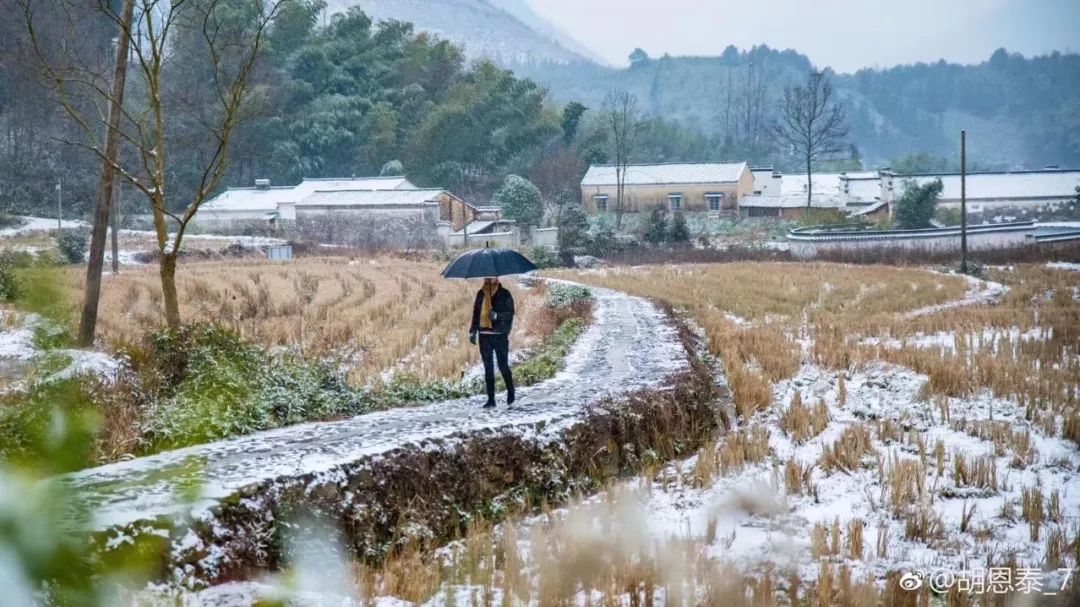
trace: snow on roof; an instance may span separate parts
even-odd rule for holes
[[[889,204],[885,201],[880,201],[880,200],[874,203],[850,213],[853,217],[869,215],[876,212]]]
[[[301,183],[294,186],[276,186],[268,188],[247,187],[231,188],[203,204],[203,209],[213,212],[248,211],[275,212],[279,204],[297,203],[317,191],[354,190],[414,190],[418,188],[402,176],[384,177],[320,178],[304,178]]]
[[[792,194],[768,195],[756,194],[744,196],[739,202],[739,207],[774,208],[798,208],[806,206],[806,197],[804,193]],[[815,193],[812,198],[811,204],[812,208],[842,208],[844,205],[839,195],[835,195]]]
[[[626,170],[625,185],[640,185],[734,183],[738,181],[747,167],[745,162],[737,163],[690,163],[644,164],[629,165]],[[616,185],[616,165],[591,165],[581,182],[582,186]]]
[[[1080,186],[1080,170],[1045,170],[1039,171],[984,173],[967,174],[966,183],[966,195],[969,200],[987,199],[1034,198],[1070,198],[1075,196],[1075,188]],[[960,174],[945,174],[940,176],[934,175],[898,175],[897,195],[901,195],[903,187],[902,182],[912,178],[921,185],[940,177],[943,184],[942,200],[960,200]]]
[[[312,206],[346,206],[350,207],[359,206],[429,206],[438,202],[438,197],[443,194],[444,190],[435,189],[413,190],[353,190],[317,190],[296,204],[300,208]]]

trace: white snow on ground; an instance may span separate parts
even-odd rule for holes
[[[8,237],[20,234],[38,231],[48,231],[57,229],[57,220],[54,218],[45,218],[26,216],[18,218],[24,221],[23,225],[15,227],[0,229],[0,237]],[[83,227],[89,226],[85,221],[79,220],[62,220],[61,227],[65,229]]]
[[[500,406],[494,410],[481,409],[485,396],[365,414],[345,421],[303,424],[112,464],[71,474],[64,479],[94,507],[96,528],[103,530],[161,516],[192,514],[209,518],[216,503],[257,482],[308,474],[336,476],[338,466],[374,457],[407,443],[417,443],[490,428],[521,428],[523,432],[535,432],[537,422],[546,422],[540,439],[552,437],[581,418],[585,404],[607,397],[659,385],[688,366],[685,350],[663,313],[649,301],[610,290],[591,288],[595,298],[594,321],[577,341],[566,358],[564,370],[551,379],[519,390],[519,400],[511,407]],[[202,488],[202,496],[193,506],[176,498],[193,482]]]
[[[1054,269],[1076,271],[1080,271],[1080,263],[1058,262],[1049,262],[1046,266]]]
[[[192,233],[185,233],[185,240],[210,240],[219,241],[230,244],[238,244],[252,247],[266,245],[277,245],[286,243],[285,239],[269,237],[236,235],[204,234]],[[156,240],[156,232],[149,230],[120,229],[120,234],[123,235],[152,237]],[[172,242],[175,238],[175,233],[170,233],[166,241]]]
[[[768,428],[771,454],[768,460],[702,489],[687,486],[654,488],[645,505],[650,528],[658,537],[686,534],[702,536],[710,520],[718,521],[718,537],[735,539],[725,548],[714,544],[715,555],[746,569],[771,561],[779,565],[788,560],[799,566],[808,579],[817,576],[818,560],[811,558],[809,530],[817,523],[830,524],[838,518],[844,530],[848,521],[858,518],[866,522],[865,557],[860,566],[880,575],[892,569],[908,567],[925,571],[949,565],[959,572],[967,562],[985,562],[987,553],[1015,551],[1021,562],[1039,564],[1044,557],[1045,541],[1031,541],[1027,522],[1005,520],[999,515],[1006,500],[1018,506],[1022,489],[1041,484],[1045,497],[1059,490],[1062,510],[1074,525],[1080,512],[1080,477],[1073,472],[1080,463],[1080,452],[1065,439],[1044,436],[1036,426],[1024,420],[1024,408],[984,392],[969,399],[948,399],[951,420],[994,420],[1031,433],[1037,461],[1023,470],[1010,467],[1013,453],[995,454],[994,444],[953,429],[918,394],[927,377],[893,365],[877,363],[848,376],[846,404],[839,405],[837,375],[807,364],[796,377],[775,386],[775,400],[788,404],[798,390],[808,405],[823,399],[830,405],[830,424],[822,434],[798,446],[779,430],[779,411],[772,411],[754,420]],[[928,451],[926,486],[950,536],[932,549],[921,542],[905,540],[904,522],[888,516],[886,498],[874,459],[866,460],[864,468],[851,473],[814,471],[817,496],[784,496],[781,462],[792,459],[813,465],[823,452],[849,425],[887,420],[919,433]],[[955,486],[951,478],[952,456],[959,450],[993,457],[1002,488],[992,493]],[[919,458],[918,447],[906,441],[888,442],[875,441],[875,447],[887,463],[894,457],[911,462]],[[986,527],[997,541],[991,544],[976,542],[970,534],[957,533],[964,506],[976,508],[972,529]],[[932,450],[939,439],[946,445],[945,475],[937,478]],[[763,516],[733,505],[777,503],[772,516]],[[887,529],[888,557],[875,558],[875,547],[882,529]],[[674,466],[683,474],[691,473],[696,457]]]
[[[959,346],[957,339],[962,341],[968,338],[964,335],[949,331],[942,331],[932,334],[917,333],[904,339],[870,337],[859,340],[858,344],[864,346],[872,346],[879,345],[887,349],[900,349],[906,346],[920,348],[950,348],[955,350]],[[1014,344],[1022,342],[1044,339],[1050,330],[1038,327],[1023,331],[1017,327],[1012,327],[1007,330],[992,328],[983,329],[968,345],[983,351],[997,352],[1001,344],[1006,342]]]
[[[72,349],[63,349],[41,350],[36,343],[37,333],[41,331],[49,332],[59,330],[47,320],[36,314],[25,315],[15,315],[17,326],[0,332],[0,372],[13,361],[30,362],[47,355],[65,357],[69,362],[63,369],[44,378],[43,381],[55,381],[79,375],[93,374],[107,381],[115,379],[124,362],[100,351]],[[0,310],[0,320],[5,318],[5,312]],[[6,316],[13,316],[13,312],[6,312]],[[12,323],[9,317],[5,322]]]
[[[996,303],[1009,289],[1003,284],[991,281],[983,280],[967,275],[959,275],[968,281],[969,287],[964,298],[950,302],[928,306],[910,312],[906,314],[907,319],[936,313],[944,310],[953,308]]]

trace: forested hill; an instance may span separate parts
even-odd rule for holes
[[[505,67],[515,67],[524,63],[586,61],[590,59],[588,52],[571,38],[538,16],[521,0],[327,0],[327,15],[341,14],[351,7],[362,10],[376,21],[397,20],[413,24],[417,31],[429,32],[462,48],[469,59],[489,59]]]
[[[959,129],[968,129],[971,156],[985,166],[1040,166],[1044,164],[1080,165],[1080,54],[1058,54],[1029,58],[999,50],[979,65],[957,65],[942,61],[833,75],[835,89],[847,108],[852,140],[865,163],[877,164],[912,153],[924,152],[949,158],[957,154]],[[613,87],[633,91],[647,111],[728,139],[734,153],[742,152],[755,161],[771,161],[771,152],[755,133],[770,120],[784,86],[800,80],[813,68],[809,58],[796,52],[759,46],[744,52],[729,46],[720,57],[648,57],[638,52],[629,68],[616,69],[585,62],[520,66],[517,70],[549,88],[555,99],[579,101],[597,108],[605,92]],[[750,115],[748,125],[746,107],[760,107],[763,116]],[[764,103],[754,103],[754,97],[764,97]]]

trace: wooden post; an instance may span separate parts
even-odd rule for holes
[[[968,270],[967,261],[967,246],[966,227],[967,223],[966,212],[966,130],[961,130],[961,203],[960,207],[961,213],[961,272],[967,274]]]
[[[125,86],[127,62],[135,0],[126,0],[116,49],[111,97],[109,101],[108,123],[106,131],[104,156],[102,160],[101,183],[93,222],[78,340],[79,347],[88,347],[93,345],[95,334],[103,265],[104,252],[116,173],[114,165],[118,156],[121,107]]]
[[[113,274],[119,274],[119,264],[118,257],[119,253],[118,240],[118,236],[119,220],[122,190],[121,184],[116,184],[115,201],[110,211],[111,223],[110,230],[111,228],[112,261],[111,265]]]

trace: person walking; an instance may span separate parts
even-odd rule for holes
[[[509,363],[509,335],[512,328],[514,313],[514,302],[510,291],[504,288],[498,278],[484,278],[484,284],[478,292],[474,304],[470,329],[470,343],[478,345],[484,368],[487,401],[483,408],[495,408],[495,379],[494,368],[497,364],[507,389],[507,406],[515,402],[515,391],[511,369]]]

